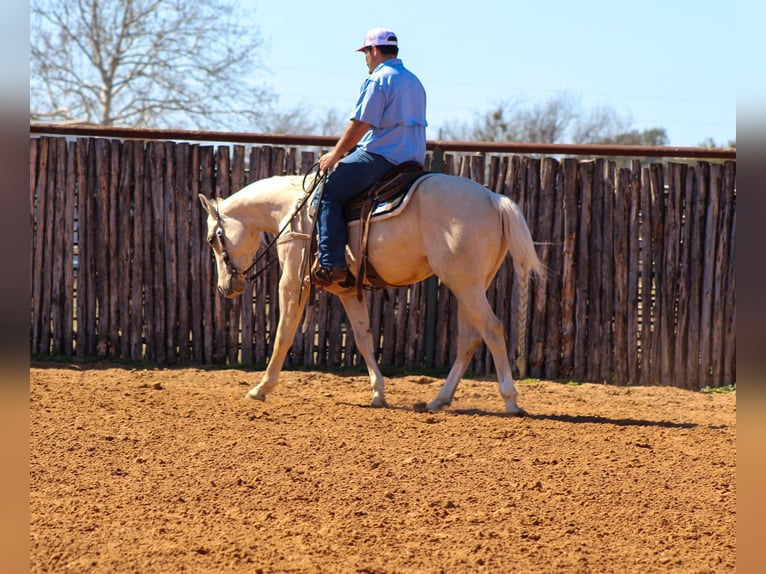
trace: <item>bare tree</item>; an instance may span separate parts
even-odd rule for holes
[[[578,114],[578,110],[580,105],[578,100],[568,92],[561,92],[548,100],[535,104],[531,108],[519,110],[517,117],[523,141],[542,143],[558,143],[564,140],[570,126]]]
[[[555,143],[562,141],[577,112],[577,103],[574,97],[563,91],[549,100],[529,106],[521,99],[507,100],[500,102],[487,114],[477,114],[473,125],[449,124],[442,129],[444,137],[452,139],[477,141]]]
[[[30,106],[32,119],[67,120],[112,125],[209,129],[243,128],[258,129],[275,97],[268,90],[253,83],[262,67],[260,60],[262,42],[259,32],[234,1],[222,0],[84,0],[32,0],[30,15]]]
[[[518,107],[522,104],[517,100],[513,101],[509,100],[500,104],[483,117],[477,119],[471,131],[471,139],[475,139],[481,141],[518,141],[522,138],[521,129],[516,119],[518,112]]]
[[[348,122],[348,118],[334,108],[330,108],[323,110],[317,110],[309,109],[303,105],[297,105],[293,110],[273,112],[264,123],[265,131],[269,133],[338,136],[342,134]]]
[[[614,109],[606,105],[602,105],[577,115],[573,123],[571,134],[571,143],[578,144],[614,142],[618,135],[630,131],[632,121],[630,117],[618,115]]]
[[[335,108],[327,108],[323,116],[319,115],[319,121],[315,132],[317,135],[340,136],[346,128],[351,115],[350,111],[344,114]]]
[[[548,100],[529,105],[518,99],[501,102],[492,110],[484,114],[479,114],[472,125],[462,124],[448,124],[443,130],[442,137],[446,139],[499,142],[564,143],[586,144],[590,143],[648,145],[667,145],[667,136],[664,129],[654,128],[640,132],[631,128],[632,120],[626,116],[621,116],[612,108],[606,105],[598,106],[590,110],[583,110],[579,99],[568,92],[560,92]]]

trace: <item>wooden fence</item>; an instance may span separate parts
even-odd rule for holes
[[[735,287],[736,161],[682,163],[539,157],[503,154],[447,154],[442,170],[474,179],[497,192],[507,194],[521,206],[550,276],[546,284],[532,283],[527,338],[528,377],[625,384],[660,384],[694,389],[735,383]],[[251,181],[276,174],[302,173],[314,162],[318,149],[273,146],[211,145],[178,142],[41,136],[30,138],[30,350],[33,356],[69,356],[150,362],[159,365],[266,364],[278,315],[276,265],[251,283],[241,298],[230,301],[217,296],[213,255],[205,243],[205,217],[196,194],[225,197]],[[445,287],[432,280],[370,296],[373,335],[382,367],[448,367],[454,358],[456,305]],[[287,366],[332,367],[362,364],[339,300],[320,291],[312,324],[305,334],[297,333]],[[516,287],[511,263],[507,259],[489,290],[490,302],[505,325],[513,360],[518,336],[515,309]],[[491,373],[494,364],[484,344],[477,351],[469,370],[478,375]]]

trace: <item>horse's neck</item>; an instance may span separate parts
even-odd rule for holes
[[[261,181],[251,185],[234,194],[227,199],[226,214],[244,221],[250,227],[255,227],[259,231],[264,231],[270,233],[277,233],[281,222],[293,210],[298,193],[287,179],[283,186],[277,185],[258,185]]]

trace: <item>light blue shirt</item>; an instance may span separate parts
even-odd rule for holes
[[[426,96],[424,88],[418,78],[405,68],[401,60],[397,58],[387,60],[378,65],[362,85],[352,118],[369,124],[373,127],[363,136],[358,145],[369,152],[378,154],[395,164],[410,160],[424,163],[426,147]]]

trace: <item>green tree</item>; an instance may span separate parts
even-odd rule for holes
[[[736,140],[730,140],[726,146],[721,145],[716,143],[712,137],[708,137],[697,145],[700,147],[711,148],[732,148],[736,149]]]
[[[653,128],[642,131],[632,130],[618,134],[612,138],[608,139],[600,143],[611,143],[621,145],[658,146],[666,146],[669,142],[665,129],[661,128]]]

